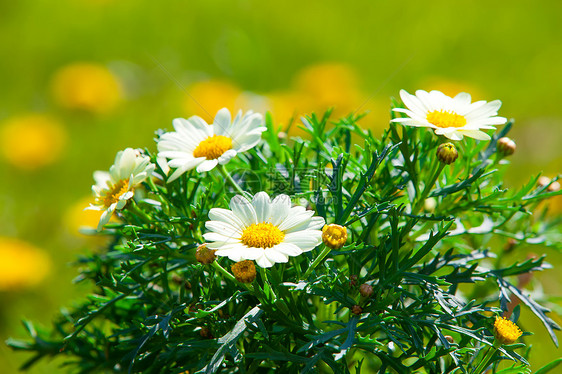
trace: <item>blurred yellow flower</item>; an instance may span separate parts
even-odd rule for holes
[[[28,114],[7,119],[0,127],[0,151],[5,159],[10,163],[19,168],[30,170],[36,169],[53,163],[59,159],[67,140],[66,130],[58,121],[46,115],[34,114]]]
[[[52,80],[52,91],[56,102],[63,107],[70,109],[75,109],[100,114],[109,112],[117,105],[122,98],[122,92],[120,84],[117,78],[105,66],[98,64],[85,62],[69,64],[56,72]]]
[[[65,222],[68,229],[72,235],[79,237],[91,237],[91,235],[85,235],[83,232],[87,230],[94,232],[100,220],[102,212],[94,210],[84,210],[91,205],[90,204],[94,203],[94,198],[90,197],[86,197],[79,200],[68,208],[65,215]]]
[[[48,273],[51,267],[51,262],[46,253],[28,243],[16,239],[4,237],[0,237],[0,274],[0,291],[12,291],[33,286],[42,281]]]
[[[234,113],[239,109],[245,107],[240,103],[242,92],[238,87],[228,81],[218,80],[208,80],[195,83],[188,87],[189,94],[186,94],[183,103],[183,107],[187,115],[197,115],[212,123],[214,114],[223,108],[227,108],[230,112]]]
[[[301,70],[295,78],[295,87],[297,91],[309,97],[312,102],[312,110],[322,112],[330,107],[334,107],[334,115],[338,117],[347,115],[357,109],[361,102],[361,94],[358,88],[358,80],[355,72],[350,66],[339,63],[321,63],[323,64],[312,65]]]
[[[268,95],[270,109],[276,124],[282,124],[284,129],[293,119],[294,123],[287,134],[294,136],[298,135],[302,136],[306,133],[298,127],[303,125],[300,120],[301,116],[314,112],[321,115],[329,108],[333,108],[333,119],[348,115],[358,109],[364,99],[358,87],[356,74],[350,66],[338,63],[323,63],[306,67],[296,74],[293,84],[293,89],[289,91],[272,93]]]
[[[294,92],[278,92],[268,95],[269,107],[273,117],[275,126],[281,125],[283,130],[286,130],[289,124],[292,123],[291,127],[289,130],[289,135],[294,136],[303,135],[306,133],[298,126],[303,126],[300,117],[306,114],[312,112],[311,107],[310,98],[302,93]]]

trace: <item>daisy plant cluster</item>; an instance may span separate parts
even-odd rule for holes
[[[117,153],[113,167],[94,173],[94,209],[103,211],[96,232],[112,239],[108,247],[81,257],[77,263],[80,274],[76,281],[92,284],[92,294],[57,317],[51,330],[25,321],[31,339],[7,341],[13,349],[33,353],[25,368],[48,356],[63,356],[61,362],[73,372],[180,373],[515,373],[530,372],[532,335],[525,327],[536,320],[557,347],[556,324],[549,308],[558,308],[552,296],[543,293],[537,273],[551,267],[540,254],[545,248],[562,249],[559,231],[561,220],[549,211],[549,203],[561,195],[557,178],[539,181],[539,173],[520,187],[509,187],[502,181],[517,144],[506,136],[513,123],[498,115],[500,101],[473,101],[466,92],[452,98],[436,91],[400,92],[401,101],[392,100],[391,121],[380,139],[362,128],[362,114],[333,119],[330,112],[302,117],[303,138],[286,138],[268,114],[218,111],[212,124],[197,116],[174,119],[169,130],[158,130],[153,150],[128,148]],[[545,373],[557,365],[556,360],[540,372]]]

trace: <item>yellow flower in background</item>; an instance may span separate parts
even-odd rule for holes
[[[68,208],[64,218],[66,226],[71,234],[74,236],[84,238],[102,238],[102,236],[97,236],[87,235],[88,232],[94,233],[101,218],[102,213],[101,211],[86,209],[96,201],[91,197],[86,197],[79,200]],[[113,214],[110,221],[117,221],[116,217]]]
[[[355,71],[350,66],[340,63],[320,63],[322,64],[312,65],[301,70],[295,77],[295,90],[307,96],[311,99],[313,105],[311,109],[315,111],[323,111],[330,107],[334,107],[334,115],[338,117],[347,115],[355,110],[361,103],[361,94],[358,88],[358,80]]]
[[[219,80],[209,80],[195,83],[189,86],[187,90],[189,94],[186,94],[183,103],[184,109],[188,115],[197,115],[209,121],[213,120],[213,114],[226,107],[231,113],[243,107],[240,102],[242,99],[242,90],[235,85],[227,81]]]
[[[0,237],[0,291],[13,291],[34,286],[41,282],[49,272],[52,263],[46,253],[30,244],[14,238]]]
[[[52,91],[55,101],[60,105],[65,108],[85,111],[99,114],[106,113],[114,109],[122,98],[122,90],[119,82],[116,76],[111,73],[105,66],[93,63],[84,62],[67,65],[56,72],[52,80]]]
[[[303,126],[300,117],[306,114],[312,112],[310,98],[302,93],[296,92],[276,92],[268,95],[269,110],[270,110],[273,117],[275,126],[281,125],[283,130],[285,131],[289,124],[292,124],[289,130],[289,134],[293,136],[301,135],[301,136],[305,134],[304,130],[300,129],[299,126]]]
[[[297,73],[294,79],[293,87],[290,91],[272,93],[268,95],[270,109],[276,124],[282,124],[284,129],[293,120],[293,124],[289,130],[288,134],[294,136],[298,135],[302,136],[306,133],[298,127],[303,125],[300,120],[301,116],[315,112],[322,115],[328,108],[333,108],[333,118],[345,116],[357,110],[364,100],[364,96],[358,88],[356,73],[350,66],[338,63],[322,63],[306,67]]]
[[[65,128],[55,119],[45,115],[37,114],[28,114],[7,119],[0,127],[0,151],[5,159],[13,165],[21,169],[32,170],[54,163],[59,159],[66,144],[67,136]]]

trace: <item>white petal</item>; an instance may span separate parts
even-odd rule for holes
[[[462,135],[470,137],[475,139],[482,140],[489,140],[492,138],[486,133],[481,131],[475,130],[461,130],[463,131],[459,131]]]
[[[303,253],[303,250],[296,245],[291,243],[286,243],[284,242],[274,246],[274,249],[281,253],[285,254],[287,256],[297,256]]]
[[[115,209],[115,204],[113,204],[103,212],[100,218],[97,229],[99,231],[101,231],[104,225],[108,223]]]
[[[291,200],[289,196],[284,194],[281,194],[274,198],[270,206],[270,218],[269,222],[270,222],[276,226],[278,226],[285,220],[289,213],[291,208]]]
[[[274,262],[270,261],[264,254],[255,260],[257,265],[263,268],[268,268],[274,265]]]
[[[454,97],[454,99],[457,103],[456,104],[463,107],[471,104],[471,95],[463,92],[458,94]]]
[[[225,135],[230,136],[228,130],[231,124],[231,114],[227,108],[221,108],[217,113],[214,119],[215,133],[219,135]]]
[[[227,255],[226,251],[235,250],[237,250],[241,248],[245,248],[245,246],[240,242],[239,241],[235,242],[224,242],[216,241],[214,242],[207,242],[206,245],[209,249],[220,250],[220,252],[225,254],[220,254],[221,256],[225,256]]]
[[[107,187],[107,184],[110,180],[110,175],[108,172],[104,171],[95,171],[93,174],[94,179],[96,184],[103,187]]]
[[[209,212],[209,218],[214,221],[224,222],[231,225],[239,230],[243,230],[246,226],[242,220],[231,211],[226,209],[218,208],[212,208]]]
[[[230,224],[224,222],[218,221],[208,221],[204,224],[207,229],[228,237],[235,237],[240,238],[242,234],[242,230]]]
[[[230,204],[230,208],[236,216],[240,218],[246,227],[254,224],[258,223],[256,212],[252,204],[247,199],[240,195],[237,195],[231,199]]]
[[[321,236],[322,234],[320,230],[315,231],[311,230],[305,230],[286,234],[283,242],[286,243],[293,244],[298,247],[304,252],[312,250],[322,242]]]
[[[204,161],[196,168],[197,172],[201,173],[202,172],[206,172],[211,170],[218,165],[218,161],[215,159],[212,160],[206,160]]]
[[[222,233],[214,232],[208,232],[204,234],[203,235],[203,236],[206,241],[213,242],[218,242],[232,244],[241,242],[240,241],[240,236],[236,237],[235,235],[228,235],[228,236]]]
[[[427,109],[417,96],[415,96],[410,94],[406,91],[405,90],[401,90],[400,92],[400,96],[403,102],[406,106],[409,109],[414,112],[421,113],[426,113]]]
[[[223,153],[218,159],[218,163],[222,165],[224,165],[229,162],[232,158],[236,156],[238,152],[236,150],[232,149],[230,149]]]
[[[448,138],[452,140],[461,140],[463,139],[463,135],[457,131],[457,132],[444,133],[443,135]]]
[[[325,221],[323,217],[317,216],[313,216],[308,227],[309,230],[320,230],[324,227],[325,223]]]
[[[271,202],[269,197],[266,192],[259,192],[253,197],[252,204],[255,210],[258,223],[259,222],[271,222],[270,211],[270,206]]]
[[[273,248],[266,248],[265,251],[265,255],[271,262],[276,263],[284,263],[288,262],[288,256],[278,251]]]
[[[288,215],[283,222],[278,225],[279,229],[286,232],[298,231],[299,230],[306,229],[310,223],[310,219],[314,212],[312,211],[304,211],[300,212],[294,208],[291,208]]]

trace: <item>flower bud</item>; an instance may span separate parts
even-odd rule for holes
[[[362,314],[363,310],[361,306],[357,305],[353,305],[351,309],[351,312],[356,315],[358,315]]]
[[[360,295],[366,298],[367,298],[371,297],[373,293],[373,288],[371,285],[367,284],[362,284],[359,289]]]
[[[254,281],[256,277],[256,269],[253,261],[248,260],[244,260],[236,263],[230,267],[237,281],[244,283],[250,283]]]
[[[324,227],[322,230],[322,239],[325,245],[332,249],[338,249],[342,248],[345,243],[347,239],[347,231],[346,227],[335,224],[324,225]]]
[[[446,335],[444,336],[447,341],[451,344],[454,344],[455,342],[453,337],[449,335]]]
[[[507,137],[501,137],[497,142],[497,151],[503,156],[507,156],[511,155],[515,152],[516,148],[516,143],[511,139]]]
[[[207,327],[201,327],[200,331],[200,336],[205,339],[213,339],[213,336],[209,328]]]
[[[538,184],[541,188],[542,187],[548,186],[547,189],[548,192],[556,192],[556,191],[560,190],[560,183],[557,181],[551,182],[551,179],[545,176],[541,176],[538,180]]]
[[[215,254],[216,250],[212,250],[207,248],[206,244],[202,244],[197,248],[195,256],[197,261],[205,265],[211,264],[215,259]]]
[[[511,251],[517,246],[518,242],[517,240],[513,238],[509,238],[507,241],[507,242],[504,247],[504,251],[506,252],[510,252]]]
[[[558,181],[554,181],[548,186],[547,191],[551,192],[555,192],[560,190],[560,183]]]
[[[358,276],[356,275],[351,275],[349,279],[349,283],[350,287],[355,287],[357,286]]]
[[[435,198],[431,197],[424,200],[424,209],[426,212],[433,213],[435,210],[437,206],[437,201]]]
[[[438,159],[438,160],[448,165],[454,162],[458,157],[458,152],[455,147],[452,143],[448,142],[449,143],[444,143],[438,146],[436,154]]]

